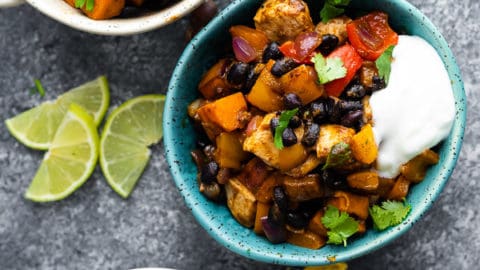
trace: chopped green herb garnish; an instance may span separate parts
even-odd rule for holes
[[[81,8],[85,6],[86,10],[88,11],[92,11],[94,7],[94,0],[75,0],[75,7],[77,8]]]
[[[342,78],[346,76],[347,71],[342,60],[339,58],[325,58],[322,54],[318,53],[312,58],[312,60],[319,79],[319,83],[323,84],[327,83],[336,79]]]
[[[350,0],[326,0],[324,6],[321,11],[320,14],[323,23],[327,23],[330,19],[332,19],[341,15],[345,12],[345,8],[350,4]]]
[[[393,45],[389,47],[382,53],[382,54],[375,62],[376,66],[378,70],[379,76],[383,78],[386,84],[388,84],[389,79],[391,71],[391,63],[393,59],[392,55],[393,53],[394,45]]]
[[[42,85],[40,81],[41,80],[35,79],[34,82],[35,86],[31,91],[31,93],[38,92],[42,98],[45,94],[45,90]]]
[[[274,139],[274,143],[275,147],[279,149],[283,149],[284,145],[283,147],[282,135],[284,131],[288,126],[290,119],[294,116],[295,116],[298,111],[298,107],[294,109],[282,112],[279,119],[279,123],[278,125],[275,129]]]
[[[327,243],[332,244],[342,244],[342,242],[345,247],[347,244],[347,238],[353,235],[358,231],[359,223],[354,219],[344,212],[340,212],[339,209],[331,205],[328,205],[324,215],[321,220],[324,226],[328,229],[327,233],[328,239]]]
[[[394,226],[400,224],[408,214],[411,209],[411,206],[398,201],[392,201],[388,200],[383,202],[381,206],[375,205],[368,209],[374,223],[374,227],[379,230],[383,230],[391,226]]]
[[[352,153],[350,147],[347,143],[341,142],[336,144],[331,148],[331,149],[329,154],[328,154],[326,162],[322,168],[324,170],[333,167],[339,166],[345,164],[351,160],[352,158]]]

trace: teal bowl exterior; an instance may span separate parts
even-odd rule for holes
[[[251,229],[241,226],[231,215],[227,207],[209,201],[199,192],[196,178],[197,170],[190,156],[190,151],[195,148],[196,135],[187,114],[187,105],[198,97],[197,85],[202,76],[225,52],[230,43],[229,27],[236,24],[252,25],[254,14],[261,4],[262,0],[237,0],[231,4],[205,27],[189,44],[180,58],[172,76],[167,94],[164,116],[164,141],[166,156],[175,182],[187,205],[203,228],[215,239],[227,248],[239,254],[252,259],[268,263],[297,266],[312,265],[323,265],[331,263],[329,259],[335,258],[337,262],[350,260],[381,248],[401,235],[413,226],[431,206],[440,193],[453,171],[461,148],[466,120],[466,100],[460,73],[452,53],[438,29],[417,9],[406,1],[400,0],[353,0],[352,5],[360,10],[381,10],[390,14],[390,22],[395,30],[420,36],[433,45],[441,57],[449,73],[455,98],[456,115],[454,125],[449,136],[439,147],[440,160],[438,164],[429,169],[424,181],[412,187],[407,199],[408,203],[412,205],[412,209],[405,221],[399,225],[381,232],[370,229],[364,235],[349,239],[348,247],[328,245],[318,250],[312,250],[288,244],[273,245],[264,238],[255,234]],[[318,7],[312,7],[311,14],[318,14]]]

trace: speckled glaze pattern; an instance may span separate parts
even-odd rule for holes
[[[255,235],[252,230],[242,226],[235,221],[226,207],[208,201],[198,190],[196,179],[196,168],[188,153],[195,147],[195,136],[186,114],[186,106],[197,97],[196,86],[205,70],[221,56],[227,43],[229,26],[237,24],[251,24],[251,19],[261,2],[254,0],[240,0],[232,3],[198,35],[194,39],[187,47],[180,59],[173,74],[167,96],[164,125],[165,135],[164,141],[167,158],[174,179],[188,206],[198,221],[210,235],[230,250],[249,258],[269,263],[287,265],[321,265],[330,263],[329,258],[334,258],[338,261],[347,261],[381,248],[407,231],[430,207],[442,190],[453,170],[461,148],[466,120],[466,99],[459,69],[445,40],[433,24],[418,10],[407,2],[399,0],[369,1],[352,1],[352,6],[360,10],[382,10],[390,14],[390,20],[395,30],[410,34],[421,36],[434,46],[445,64],[452,82],[455,100],[456,116],[453,128],[449,137],[442,143],[439,152],[441,161],[429,170],[424,180],[412,188],[406,200],[412,205],[412,210],[405,221],[399,225],[381,232],[370,230],[364,235],[351,240],[346,248],[328,245],[320,250],[311,250],[287,244],[272,245],[265,238]]]
[[[188,24],[186,17],[160,29],[139,35],[116,37],[95,35],[75,30],[47,17],[28,4],[6,9],[0,9],[0,157],[0,269],[29,270],[84,270],[113,270],[149,267],[165,267],[181,270],[285,270],[285,267],[258,262],[232,252],[211,237],[192,215],[174,182],[165,159],[165,150],[162,144],[153,147],[150,162],[129,199],[125,201],[113,192],[103,177],[99,167],[85,184],[65,200],[49,204],[36,204],[25,200],[22,196],[42,159],[44,152],[31,150],[17,142],[8,132],[2,121],[41,102],[54,98],[68,89],[103,74],[107,75],[111,85],[111,109],[132,97],[152,93],[165,93],[173,70],[185,46],[184,34]],[[455,169],[444,189],[431,208],[411,229],[383,248],[348,262],[350,270],[390,270],[421,269],[438,270],[453,269],[466,270],[477,269],[480,264],[480,212],[478,206],[480,199],[480,143],[480,31],[480,0],[410,0],[439,27],[453,51],[463,74],[468,99],[468,114],[463,147]],[[40,79],[47,91],[44,98],[29,93],[34,78]],[[229,0],[217,0],[221,7],[225,7]]]

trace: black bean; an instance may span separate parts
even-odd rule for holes
[[[287,110],[291,110],[299,107],[302,106],[302,102],[299,96],[294,93],[288,93],[283,96],[283,101],[284,105]]]
[[[340,123],[342,126],[351,127],[353,128],[358,126],[360,120],[362,119],[363,115],[363,111],[361,110],[353,110],[355,111],[351,111],[342,116]]]
[[[386,87],[386,84],[384,79],[376,75],[372,77],[372,91],[375,91],[383,89]]]
[[[268,219],[276,224],[281,225],[285,224],[285,213],[280,210],[279,206],[275,203],[272,203],[274,204],[270,207],[268,215]]]
[[[249,70],[248,74],[245,80],[244,87],[243,85],[242,91],[244,94],[249,92],[255,83],[258,77],[259,77],[259,73],[256,72],[255,66],[251,66]]]
[[[297,138],[294,132],[291,128],[287,128],[283,131],[282,136],[282,141],[284,146],[287,147],[291,146],[297,143]]]
[[[235,85],[239,85],[244,84],[250,71],[250,67],[248,64],[240,62],[235,62],[231,67],[227,75],[227,81],[232,84]]]
[[[298,211],[293,210],[288,212],[286,218],[287,216],[287,224],[297,229],[301,229],[306,227],[308,224],[308,219],[305,213]]]
[[[273,137],[275,135],[275,131],[279,124],[279,118],[277,117],[273,117],[270,121],[270,129]]]
[[[217,173],[218,175],[219,168],[218,164],[214,161],[211,161],[205,165],[202,169],[201,174],[201,181],[206,184],[210,184],[214,182],[216,179]]]
[[[327,34],[322,36],[322,41],[318,48],[323,55],[327,55],[329,54],[338,46],[339,40],[337,36],[331,34]]]
[[[268,62],[268,60],[272,59],[276,60],[282,58],[283,56],[282,52],[279,49],[279,45],[277,42],[273,42],[269,44],[265,50],[264,50],[262,59],[264,63]]]
[[[288,209],[288,198],[282,186],[275,186],[273,190],[273,199],[274,201],[278,206],[281,211],[285,213]]]
[[[355,100],[363,98],[366,94],[366,89],[360,84],[351,84],[351,85],[347,87],[347,88],[343,93],[343,94],[346,99],[355,99]]]
[[[323,99],[322,100],[316,101],[310,104],[310,110],[311,114],[315,121],[315,122],[320,123],[327,119],[328,117],[328,107],[327,100]]]
[[[290,58],[285,57],[285,58],[278,59],[272,67],[271,70],[271,72],[274,76],[279,77],[297,67],[299,64],[292,59]]]
[[[294,129],[295,129],[301,126],[302,122],[302,121],[299,117],[295,115],[295,116],[292,117],[289,122],[288,127]]]
[[[347,181],[345,176],[339,174],[327,169],[322,171],[321,176],[323,183],[328,187],[332,189],[347,189],[348,187]]]
[[[341,100],[336,103],[340,106],[340,109],[343,114],[344,113],[351,111],[357,110],[361,110],[363,109],[363,105],[361,101],[349,101]]]
[[[342,107],[341,102],[336,102],[332,100],[333,101],[331,104],[329,108],[330,109],[329,114],[329,122],[336,124],[338,124],[340,121],[342,114],[343,111]]]
[[[308,123],[305,128],[305,133],[302,139],[302,144],[308,147],[313,146],[317,141],[319,136],[320,128],[318,124],[314,123]]]

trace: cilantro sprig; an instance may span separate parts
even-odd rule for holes
[[[339,209],[332,205],[328,205],[324,215],[321,220],[324,226],[328,229],[327,233],[328,239],[327,243],[332,244],[342,244],[342,242],[345,247],[347,244],[347,239],[358,231],[359,222],[354,219],[344,212],[340,212]]]
[[[339,142],[332,147],[327,157],[327,159],[323,167],[321,168],[324,170],[329,168],[343,165],[350,161],[352,157],[352,154],[350,146],[347,143],[343,142]]]
[[[393,201],[387,200],[382,203],[381,206],[375,205],[368,209],[374,223],[374,227],[379,230],[383,230],[391,226],[399,225],[405,218],[411,210],[411,206],[405,203],[397,201]]]
[[[86,10],[88,11],[92,11],[94,7],[95,0],[75,0],[75,7],[78,8],[83,8],[85,5]]]
[[[379,76],[383,78],[386,84],[387,83],[388,84],[389,79],[391,71],[391,63],[393,59],[392,55],[393,53],[394,45],[388,47],[382,54],[375,62],[376,66],[378,70]]]
[[[317,53],[312,59],[316,71],[321,85],[337,79],[345,77],[347,72],[343,62],[340,58],[325,58],[321,53]]]
[[[40,96],[43,97],[45,96],[45,90],[40,81],[41,80],[35,79],[34,80],[35,87],[30,90],[30,93],[39,93]]]
[[[331,19],[337,17],[341,15],[345,12],[345,8],[350,4],[350,0],[326,0],[324,6],[321,11],[320,14],[323,23],[327,22]]]
[[[298,111],[298,107],[294,109],[285,111],[284,110],[281,114],[279,118],[279,123],[277,127],[275,129],[274,139],[274,143],[275,147],[279,149],[283,149],[284,147],[282,137],[282,135],[284,131],[288,126],[289,122],[290,121],[292,117],[296,115]]]

